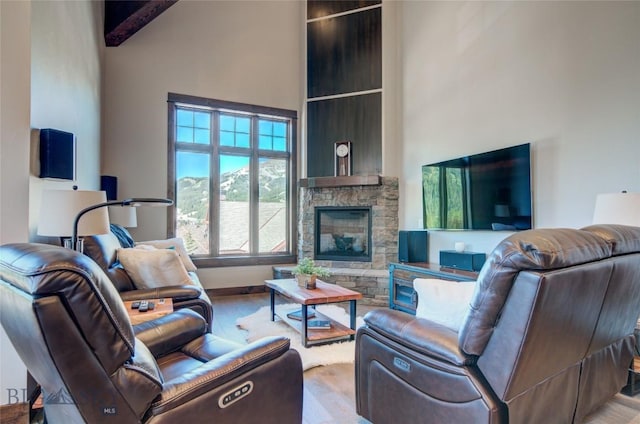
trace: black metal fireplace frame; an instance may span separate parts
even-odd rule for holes
[[[333,206],[315,206],[314,239],[314,259],[321,260],[364,262],[372,262],[372,252],[373,248],[372,241],[372,208],[369,206],[345,206],[341,207]],[[320,254],[320,214],[324,212],[340,212],[338,211],[349,212],[367,212],[367,223],[368,227],[367,236],[366,254],[358,255],[346,255],[324,254]]]

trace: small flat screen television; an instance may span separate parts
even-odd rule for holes
[[[532,228],[532,205],[530,145],[529,143],[422,166],[423,211],[424,227],[428,229],[455,230],[469,230],[518,231]]]

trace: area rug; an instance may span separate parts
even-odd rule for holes
[[[261,307],[256,313],[237,319],[236,324],[239,328],[247,331],[246,340],[251,342],[266,336],[284,335],[291,340],[291,347],[300,353],[304,370],[319,366],[341,363],[353,363],[355,355],[355,341],[346,341],[304,348],[301,342],[301,335],[295,330],[276,316],[276,321],[272,322],[270,318],[270,306]],[[344,325],[349,326],[349,314],[341,307],[334,305],[318,305],[316,311]],[[299,304],[284,304],[276,306],[276,310],[281,314],[301,309]],[[357,317],[356,329],[365,323],[361,317]]]

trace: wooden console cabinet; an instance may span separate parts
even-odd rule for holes
[[[417,296],[413,288],[413,280],[416,278],[434,278],[453,281],[472,281],[476,280],[478,276],[478,272],[473,272],[443,267],[437,264],[419,262],[421,263],[391,263],[389,267],[390,282],[389,283],[389,294],[390,308],[395,309],[414,314],[417,306]]]

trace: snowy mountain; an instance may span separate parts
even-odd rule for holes
[[[177,195],[178,217],[201,220],[206,218],[209,195],[209,177],[184,177],[177,181]],[[286,180],[286,162],[282,160],[268,160],[260,164],[259,186],[260,202],[286,203],[286,191],[287,187]],[[221,175],[220,188],[221,200],[249,202],[249,167],[243,167],[232,172],[228,172]]]

